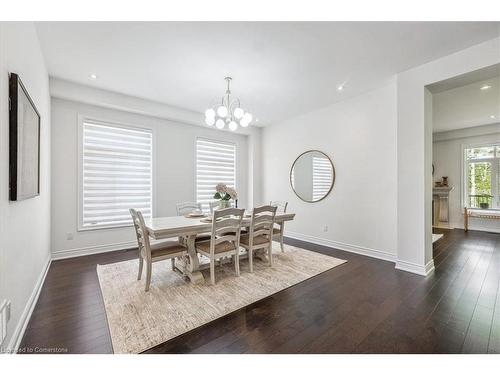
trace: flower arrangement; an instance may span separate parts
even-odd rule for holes
[[[214,195],[214,199],[218,199],[226,202],[233,198],[233,200],[237,199],[237,193],[234,188],[229,187],[222,183],[220,183],[216,185],[215,190],[216,188],[216,192]]]

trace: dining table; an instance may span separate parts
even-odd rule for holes
[[[149,236],[155,240],[171,238],[178,238],[181,243],[187,247],[187,257],[176,259],[175,265],[177,269],[189,278],[192,283],[199,284],[204,283],[204,278],[201,270],[204,268],[200,261],[195,245],[196,237],[203,234],[210,234],[212,229],[212,224],[209,217],[193,217],[187,216],[174,216],[164,217],[146,218],[145,223]],[[276,213],[275,219],[275,223],[284,225],[284,222],[294,220],[295,213]],[[251,215],[247,214],[242,218],[242,227],[250,227]]]

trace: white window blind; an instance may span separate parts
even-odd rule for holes
[[[314,156],[312,159],[313,175],[313,201],[319,200],[323,198],[328,192],[331,186],[333,176],[332,173],[332,168],[330,162],[327,158]]]
[[[215,187],[218,183],[223,183],[230,187],[236,188],[236,144],[198,138],[196,142],[196,198],[197,202],[201,203],[204,211],[208,210],[208,202],[214,201]]]
[[[131,224],[131,219],[128,209],[133,208],[142,212],[145,218],[151,217],[152,213],[152,133],[147,130],[84,121],[82,130],[81,159],[81,203],[80,228],[85,229],[120,226]]]

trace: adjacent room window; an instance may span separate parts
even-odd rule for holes
[[[326,157],[313,156],[312,161],[313,179],[312,177],[313,191],[313,202],[321,199],[327,195],[331,187],[333,175],[332,174],[332,169],[330,161]]]
[[[129,225],[132,223],[129,211],[130,207],[140,211],[146,219],[152,216],[152,132],[148,130],[90,121],[84,121],[81,131],[80,172],[80,208],[79,229],[105,228]]]
[[[232,143],[199,138],[196,141],[196,201],[202,204],[203,210],[207,212],[209,209],[208,203],[214,200],[215,186],[219,183],[223,183],[230,187],[236,188],[236,145]]]
[[[465,179],[464,185],[465,189],[465,205],[471,208],[494,209],[500,209],[499,193],[500,189],[499,183],[500,183],[499,173],[500,165],[500,145],[494,144],[480,147],[469,147],[465,149],[465,169],[464,173]]]

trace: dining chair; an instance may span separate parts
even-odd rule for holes
[[[240,245],[248,251],[248,255],[250,272],[253,272],[253,251],[260,249],[267,249],[269,261],[269,265],[272,266],[272,241],[275,218],[277,207],[275,206],[268,205],[255,208],[253,210],[249,230],[247,233],[241,235]]]
[[[210,259],[210,274],[211,284],[215,286],[215,261],[220,258],[231,256],[233,257],[236,275],[240,276],[239,261],[239,252],[241,225],[244,213],[244,209],[228,208],[227,209],[215,210],[212,216],[212,222],[211,237],[209,241],[197,242],[195,245],[196,251]]]
[[[201,212],[202,208],[202,207],[201,203],[193,202],[181,202],[183,203],[178,203],[176,204],[177,216],[183,216],[188,214],[194,211],[199,209]]]
[[[177,216],[184,216],[192,212],[197,209],[202,210],[202,204],[197,202],[181,202],[183,203],[178,203],[176,204]],[[196,241],[204,241],[210,239],[210,236],[205,234],[198,234],[196,237]],[[187,238],[188,237],[184,236],[183,237],[179,237],[179,241],[183,246],[187,246]]]
[[[150,243],[147,229],[145,225],[143,216],[141,212],[134,209],[129,209],[134,225],[137,239],[139,252],[139,268],[137,280],[141,279],[143,271],[143,264],[146,263],[146,279],[145,292],[149,291],[151,282],[152,268],[152,263],[168,259],[171,259],[172,266],[172,270],[175,270],[175,258],[187,255],[187,249],[176,241],[164,241],[153,244]]]
[[[273,228],[273,239],[277,239],[279,241],[280,245],[281,251],[284,252],[284,222],[279,222],[281,223],[276,223],[274,227]],[[286,213],[288,202],[282,201],[271,201],[269,205],[277,207],[277,213]]]

